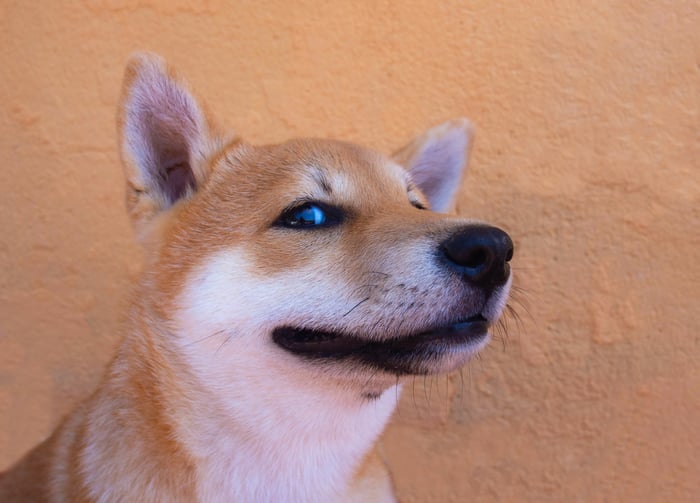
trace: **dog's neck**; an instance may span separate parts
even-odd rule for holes
[[[199,467],[198,479],[203,481],[200,494],[202,501],[216,501],[220,494],[227,494],[223,501],[334,501],[346,489],[359,465],[378,437],[394,408],[396,397],[393,391],[386,392],[372,403],[354,398],[343,401],[343,397],[319,396],[314,397],[289,394],[283,385],[275,389],[259,389],[258,393],[276,400],[275,404],[266,403],[264,413],[257,413],[244,403],[210,418],[207,422],[208,432],[200,431],[188,438],[189,447],[204,461]]]
[[[178,450],[198,482],[195,491],[200,501],[336,501],[350,483],[355,472],[383,429],[396,405],[399,390],[394,386],[371,399],[354,390],[326,383],[303,383],[270,379],[259,373],[255,382],[244,376],[240,382],[218,389],[203,382],[185,366],[172,367],[173,352],[166,358],[150,352],[162,353],[164,349],[147,334],[139,333],[127,339],[112,366],[112,380],[126,387],[138,386],[141,394],[157,398],[158,404],[135,400],[129,405],[139,409],[139,415],[152,418],[154,407],[159,407],[157,423],[146,422],[154,428],[171,430],[169,435],[177,440]],[[151,432],[145,442],[163,437],[162,432]],[[138,394],[129,389],[121,391],[115,391],[133,396]],[[140,378],[134,381],[135,369]],[[130,375],[129,381],[120,377]]]

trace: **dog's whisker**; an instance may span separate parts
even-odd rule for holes
[[[508,304],[506,305],[507,315],[512,317],[516,324],[516,328],[518,335],[524,328],[523,320],[520,315],[512,305]]]
[[[529,304],[516,296],[511,298],[511,302],[508,303],[513,307],[516,306],[523,311],[527,316],[529,320],[534,322],[535,318],[532,314],[529,308]]]
[[[413,376],[412,381],[412,399],[414,407],[414,410],[418,411],[418,407],[416,401],[415,392],[415,388],[416,376]]]
[[[427,405],[427,409],[431,411],[432,405],[432,381],[433,377],[430,375],[424,376],[424,384],[425,394]]]
[[[370,297],[366,297],[357,303],[348,311],[342,316],[345,317],[347,316],[358,307],[370,299]]]
[[[215,352],[215,355],[217,355],[224,345],[228,343],[231,339],[233,336],[232,332],[231,334],[230,332],[227,337],[222,341]]]
[[[515,284],[514,283],[511,287],[511,290],[514,292],[525,295],[528,295],[528,291],[523,287],[519,285]]]
[[[503,336],[503,322],[501,317],[493,326],[492,334],[494,340],[501,340]]]
[[[492,331],[492,335],[494,343],[498,341],[499,343],[502,339],[502,327],[500,319],[493,327]],[[488,345],[486,349],[492,349],[492,345]]]
[[[507,324],[505,321],[503,325],[502,324],[503,329],[500,338],[501,343],[502,351],[505,352],[507,348],[507,332],[508,332],[507,328]]]
[[[188,347],[192,345],[197,344],[213,337],[219,336],[220,335],[226,332],[226,330],[222,329],[211,334],[196,340],[190,342],[186,344],[184,344],[184,347]]]
[[[522,301],[520,302],[526,303],[530,296],[530,292],[524,288],[518,285],[511,285],[511,292],[510,299],[517,299]]]
[[[361,291],[363,295],[370,295],[373,289],[378,287],[380,285],[374,284],[366,284],[358,286],[354,289],[352,295],[354,296],[358,296]]]
[[[395,404],[397,407],[398,409],[399,399],[399,378],[400,378],[399,374],[396,374],[396,383],[394,388],[395,390]]]
[[[375,369],[370,375],[366,381],[363,386],[363,388],[367,388],[374,379],[379,371],[378,369]]]
[[[471,399],[474,392],[474,388],[475,386],[474,381],[473,360],[470,360],[467,366],[467,379],[466,388],[467,400]]]
[[[505,351],[505,342],[507,342],[510,332],[510,312],[508,311],[505,316],[502,317],[503,334],[504,348],[503,348]]]
[[[427,382],[427,376],[424,375],[423,378],[423,385],[424,397],[429,407],[430,401],[428,394],[426,380]]]

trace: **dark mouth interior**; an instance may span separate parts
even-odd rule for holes
[[[333,359],[358,359],[376,366],[389,367],[396,372],[396,366],[394,362],[400,359],[416,359],[434,357],[443,348],[480,340],[485,336],[489,325],[487,321],[480,313],[468,318],[443,326],[432,328],[426,331],[381,341],[375,341],[343,333],[288,326],[279,327],[274,330],[272,335],[274,343],[292,353],[312,358]]]

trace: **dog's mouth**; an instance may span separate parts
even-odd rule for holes
[[[484,342],[488,336],[489,322],[484,316],[478,314],[444,326],[440,326],[418,333],[410,334],[381,341],[377,341],[337,332],[286,326],[279,327],[273,330],[272,337],[276,344],[287,351],[299,356],[318,360],[355,361],[399,375],[410,374],[427,374],[442,371],[440,361],[450,354],[475,352]]]

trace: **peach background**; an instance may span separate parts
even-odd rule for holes
[[[398,414],[382,440],[402,501],[697,501],[700,497],[700,318],[699,314],[700,174],[700,4],[694,1],[526,2],[456,1],[350,2],[100,0],[70,2],[1,2],[0,7],[0,230],[0,469],[48,433],[59,418],[94,386],[117,338],[129,282],[139,271],[139,255],[125,215],[114,128],[115,104],[125,59],[132,50],[146,48],[163,54],[184,74],[222,120],[254,142],[272,142],[303,135],[339,137],[389,151],[425,128],[450,117],[468,115],[479,131],[459,212],[489,220],[509,230],[517,243],[515,270],[529,314],[515,303],[524,323],[518,328],[512,319],[507,342],[495,344],[459,376],[415,382],[407,388]]]

